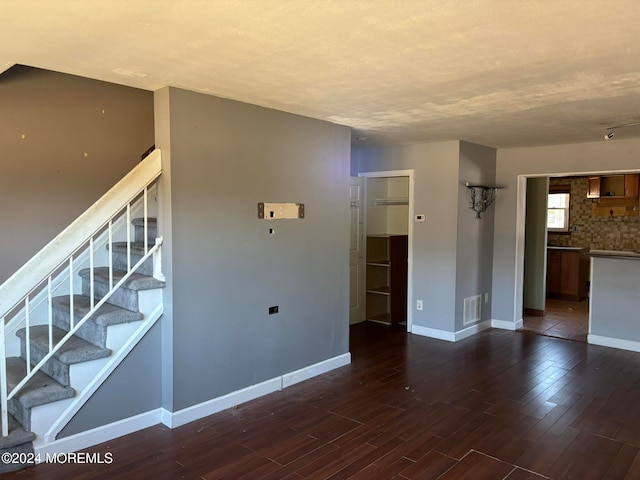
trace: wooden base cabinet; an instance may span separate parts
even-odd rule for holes
[[[546,297],[564,300],[580,301],[588,297],[588,287],[590,263],[589,258],[584,254],[587,250],[576,248],[569,248],[557,249],[549,248],[547,252],[547,288]]]
[[[407,308],[407,269],[408,239],[407,235],[368,235],[367,240],[366,288],[366,320],[397,326],[402,325],[406,326]]]

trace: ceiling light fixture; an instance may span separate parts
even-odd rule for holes
[[[613,138],[615,134],[614,130],[616,129],[625,128],[629,127],[640,126],[640,122],[636,122],[632,123],[629,123],[615,126],[607,128],[608,133],[604,135],[604,140],[609,140]]]

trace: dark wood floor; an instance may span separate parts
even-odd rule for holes
[[[88,452],[112,452],[112,465],[40,465],[16,474],[6,475],[5,479],[178,479],[356,479],[527,480],[544,478],[563,479],[640,479],[640,354],[522,332],[487,330],[460,342],[451,343],[388,330],[385,326],[362,324],[352,327],[352,364],[257,400],[172,430],[159,425],[95,447]]]
[[[523,329],[532,332],[544,335],[578,341],[587,342],[589,316],[589,300],[587,299],[579,302],[575,301],[566,301],[554,299],[547,299],[545,307],[545,316],[531,316],[525,315],[523,318]]]

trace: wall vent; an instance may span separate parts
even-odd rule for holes
[[[481,301],[482,295],[474,295],[476,296],[471,296],[464,299],[463,321],[463,325],[466,325],[478,322],[481,320]]]

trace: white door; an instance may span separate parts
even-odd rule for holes
[[[363,178],[351,177],[350,182],[350,241],[349,268],[350,308],[349,323],[352,324],[364,321],[364,285],[363,226],[362,204],[363,190]]]

